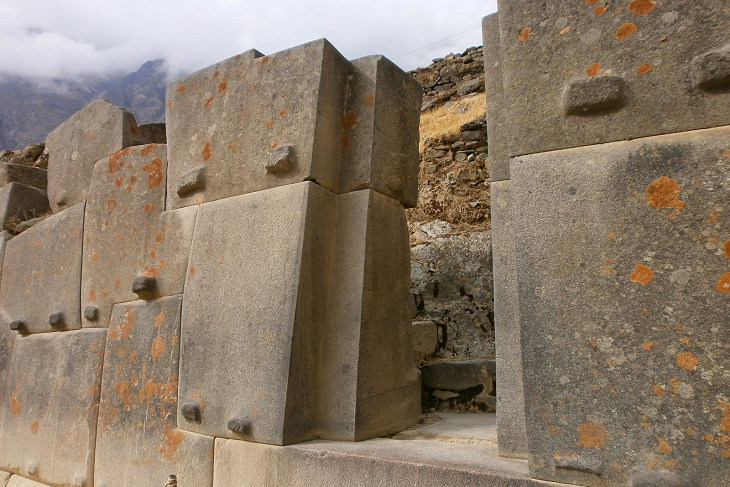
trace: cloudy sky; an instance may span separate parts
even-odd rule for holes
[[[149,59],[167,58],[171,70],[194,71],[251,48],[268,54],[325,36],[349,59],[372,54],[383,54],[407,70],[430,64],[432,58],[481,44],[481,17],[495,11],[497,0],[339,0],[124,0],[0,0],[0,74],[15,74],[40,77],[76,75],[82,73],[107,73],[115,70],[132,71]]]

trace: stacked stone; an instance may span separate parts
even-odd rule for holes
[[[484,87],[483,72],[484,74],[483,47],[470,47],[460,54],[450,54],[442,58],[433,59],[433,64],[428,67],[415,70],[409,73],[424,86],[424,95],[422,112],[450,101],[454,101],[465,96],[483,91]]]
[[[0,222],[2,222],[2,241],[5,242],[9,236],[23,230],[25,222],[39,218],[48,213],[49,209],[48,198],[46,193],[47,177],[46,167],[48,154],[43,144],[35,144],[18,151],[4,150],[0,153]]]
[[[420,377],[410,355],[408,241],[405,209],[417,203],[417,137],[421,87],[387,59],[377,55],[347,62],[325,39],[267,56],[251,50],[169,84],[167,102],[166,144],[148,143],[132,114],[101,99],[78,112],[48,135],[48,193],[53,214],[7,242],[0,285],[0,470],[11,473],[10,485],[119,486],[162,485],[173,476],[181,487],[221,485],[212,477],[218,451],[257,452],[254,442],[282,445],[318,438],[353,441],[394,433],[412,425],[420,418]],[[147,136],[161,139],[163,130],[157,126]]]
[[[500,2],[498,14],[484,18],[485,65],[501,67],[486,72],[491,170],[498,389],[497,416],[500,454],[528,458],[532,478],[601,487],[726,485],[730,476],[729,367],[730,225],[727,204],[730,176],[730,51],[726,1],[706,0],[700,9],[681,0],[634,0],[620,7],[598,2]]]

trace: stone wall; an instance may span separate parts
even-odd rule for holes
[[[410,340],[408,231],[404,209],[417,204],[418,123],[422,92],[418,83],[381,55],[347,61],[325,39],[267,56],[252,50],[170,83],[167,94],[166,145],[158,127],[138,127],[132,114],[101,99],[84,108],[54,130],[46,139],[47,173],[35,152],[3,153],[4,184],[0,189],[0,211],[6,223],[44,214],[26,226],[1,233],[0,322],[0,484],[70,486],[224,486],[226,480],[214,478],[214,463],[226,446],[240,441],[284,445],[320,438],[349,442],[392,434],[417,423],[421,414],[420,379]]]

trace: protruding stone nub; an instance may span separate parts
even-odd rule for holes
[[[250,422],[248,418],[242,417],[237,417],[229,420],[227,426],[229,430],[235,433],[244,435],[249,433],[250,429]]]
[[[183,417],[187,422],[192,423],[200,424],[202,419],[201,411],[200,406],[196,403],[186,403],[181,406],[181,413]]]
[[[563,104],[566,115],[580,115],[611,111],[619,109],[625,104],[628,96],[628,87],[626,82],[622,77],[615,75],[601,75],[573,80],[565,87],[563,95]]]
[[[99,314],[99,309],[98,307],[93,305],[88,305],[84,310],[84,318],[89,321],[93,322],[98,320]]]
[[[177,487],[178,484],[177,481],[176,475],[172,474],[171,474],[165,484],[164,487]]]
[[[294,166],[294,148],[290,145],[281,145],[270,151],[267,155],[267,159],[265,166],[267,173],[280,174],[288,172],[292,170]]]
[[[185,197],[191,193],[205,188],[206,182],[206,170],[205,166],[198,166],[188,171],[181,176],[177,184],[177,195],[180,197]]]
[[[50,326],[55,328],[64,326],[65,322],[64,314],[62,311],[58,311],[51,314],[48,321]]]
[[[140,299],[152,299],[159,296],[156,278],[148,276],[139,276],[134,279],[132,286],[132,291],[139,296]]]
[[[635,475],[632,479],[631,487],[687,487],[688,484],[682,479],[675,474],[665,471],[645,471]]]
[[[10,330],[19,332],[20,333],[24,332],[26,329],[26,325],[24,321],[22,320],[15,320],[11,322],[9,326]]]
[[[568,458],[563,458],[555,462],[555,466],[557,469],[561,469],[577,471],[598,476],[602,475],[604,469],[602,463],[596,459],[584,458],[578,458],[574,459]]]
[[[720,88],[730,86],[730,43],[720,48],[704,53],[693,58],[691,62],[692,75],[694,83],[697,88],[706,89]]]

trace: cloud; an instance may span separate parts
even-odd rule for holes
[[[462,0],[457,4],[436,0],[422,0],[418,2],[331,0],[190,0],[164,1],[134,0],[101,2],[88,0],[32,0],[4,0],[0,6],[0,73],[37,77],[60,77],[136,70],[146,60],[164,58],[173,71],[193,71],[252,48],[268,54],[326,36],[349,59],[372,54],[384,54],[406,69],[429,64],[432,58],[481,44],[480,18],[496,10],[496,0]],[[417,49],[464,31],[468,32],[424,49]]]

